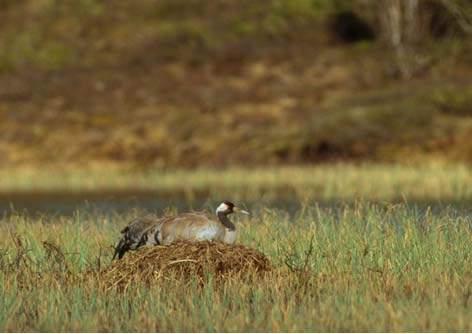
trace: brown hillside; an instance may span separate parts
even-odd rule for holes
[[[178,166],[317,162],[336,159],[398,161],[434,157],[470,161],[472,156],[469,138],[472,134],[472,46],[470,37],[461,31],[448,15],[427,22],[442,23],[442,30],[429,29],[418,47],[418,61],[410,78],[402,80],[395,62],[395,53],[384,40],[374,6],[361,6],[362,2],[313,0],[275,1],[207,1],[203,0],[123,1],[86,0],[73,2],[9,0],[0,2],[0,162],[3,167],[23,165],[112,163],[143,166]],[[427,7],[432,17],[440,11]]]

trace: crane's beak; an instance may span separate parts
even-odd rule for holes
[[[240,208],[235,206],[234,208],[233,206],[233,211],[237,213],[241,213],[243,214],[250,215],[250,213],[248,211],[241,209]]]

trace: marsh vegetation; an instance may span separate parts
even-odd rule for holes
[[[0,329],[4,331],[233,331],[348,331],[432,331],[471,330],[472,248],[472,221],[467,209],[460,211],[447,203],[468,198],[466,185],[470,183],[470,172],[460,167],[428,167],[424,169],[408,169],[373,166],[365,169],[352,167],[338,170],[330,168],[302,172],[289,170],[256,174],[231,172],[234,181],[258,179],[267,186],[290,181],[300,195],[310,189],[321,196],[346,198],[354,200],[322,207],[315,198],[296,197],[302,204],[294,213],[266,203],[256,204],[257,185],[252,192],[238,189],[232,193],[242,199],[248,194],[245,203],[252,208],[253,216],[237,221],[241,243],[265,254],[275,268],[263,276],[257,275],[220,282],[209,273],[203,286],[197,278],[166,279],[152,285],[136,276],[133,283],[124,292],[117,289],[105,289],[100,273],[108,267],[120,229],[139,213],[139,207],[124,213],[78,210],[72,215],[48,214],[33,216],[13,212],[3,218],[0,225],[0,286],[2,297],[0,301]],[[162,177],[195,186],[226,174],[209,174],[204,177],[197,173]],[[409,200],[416,197],[429,198],[431,205],[444,204],[439,208],[419,207]],[[324,191],[315,185],[323,175]],[[206,208],[214,209],[209,201]]]

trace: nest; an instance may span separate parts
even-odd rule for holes
[[[272,269],[270,262],[266,256],[259,251],[240,245],[232,245],[216,242],[193,242],[183,241],[166,246],[145,247],[135,252],[130,252],[122,259],[114,262],[101,273],[101,281],[108,289],[114,287],[125,288],[134,283],[145,283],[150,284],[159,280],[191,281],[195,278],[201,284],[210,277],[217,280],[233,277],[253,277]]]

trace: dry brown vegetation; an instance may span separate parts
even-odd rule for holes
[[[158,284],[163,280],[179,280],[187,282],[204,284],[210,275],[216,282],[233,278],[242,279],[250,277],[255,278],[257,274],[270,271],[272,267],[267,257],[258,251],[241,245],[229,245],[221,243],[203,242],[178,242],[167,246],[157,246],[132,252],[120,260],[115,261],[112,265],[99,274],[99,278],[101,282],[107,289],[118,288],[125,291],[131,284]]]
[[[472,153],[468,144],[471,132],[471,45],[466,30],[454,23],[457,11],[444,6],[443,1],[420,1],[424,29],[413,43],[409,57],[416,60],[408,72],[409,82],[402,81],[398,58],[385,41],[376,7],[364,1],[297,0],[283,1],[133,1],[105,2],[93,0],[69,2],[24,0],[2,2],[0,34],[0,152],[2,165],[48,165],[132,164],[139,166],[178,166],[248,164],[317,162],[338,159],[390,161],[404,161],[406,157],[442,156],[446,159],[471,161]]]

